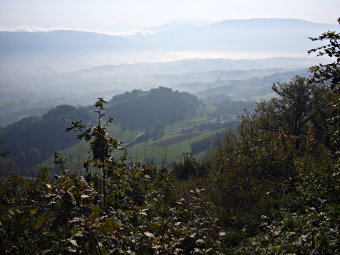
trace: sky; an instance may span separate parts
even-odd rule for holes
[[[30,30],[75,29],[79,30],[110,33],[139,31],[145,28],[164,24],[174,20],[180,20],[217,21],[229,19],[268,18],[295,18],[324,23],[336,23],[340,8],[340,0],[0,0],[0,30]]]

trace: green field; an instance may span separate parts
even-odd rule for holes
[[[160,140],[137,144],[133,146],[128,148],[128,150],[132,160],[150,161],[158,165],[161,165],[175,161],[181,160],[181,159],[185,153],[191,153],[191,144],[195,141],[203,139],[211,136],[219,132],[215,130],[213,131],[205,131],[198,134],[192,137],[188,137],[187,139],[184,139],[183,135],[177,133],[171,134],[165,134]],[[176,142],[172,142],[178,137],[181,138]],[[159,142],[163,142],[161,146]]]
[[[133,161],[150,162],[159,166],[167,165],[182,159],[185,153],[191,153],[191,143],[210,137],[225,129],[219,129],[194,130],[197,125],[204,123],[208,123],[214,121],[206,113],[199,116],[185,121],[172,122],[174,123],[165,126],[163,136],[158,140],[149,139],[145,141],[130,143],[141,135],[145,133],[145,130],[122,130],[117,124],[107,128],[111,136],[122,142],[128,153],[128,158]],[[73,169],[78,172],[82,172],[82,167],[80,163],[88,157],[89,149],[89,145],[82,141],[78,141],[80,142],[62,151],[62,153],[66,158],[66,168]],[[53,158],[51,158],[44,163],[53,166]],[[187,129],[191,129],[195,131],[189,133],[184,133],[182,132]],[[118,158],[121,152],[115,152],[114,157]],[[205,153],[199,153],[199,155],[203,155]]]

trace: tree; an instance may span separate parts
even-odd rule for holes
[[[92,159],[88,159],[84,164],[84,165],[87,170],[90,164],[102,170],[103,176],[103,201],[104,207],[106,202],[106,180],[107,172],[112,169],[113,158],[111,154],[114,150],[119,148],[119,144],[117,140],[112,138],[107,132],[106,127],[112,123],[113,119],[111,117],[103,126],[101,120],[105,115],[103,111],[107,102],[102,98],[98,98],[95,104],[97,110],[93,111],[98,114],[98,124],[94,127],[91,126],[87,128],[83,125],[81,121],[72,121],[72,126],[66,129],[66,131],[74,130],[80,132],[77,138],[80,139],[84,139],[85,141],[90,143],[92,154]]]
[[[317,53],[317,56],[327,56],[336,60],[331,63],[323,65],[323,64],[316,65],[311,67],[310,70],[313,74],[313,79],[318,82],[328,82],[333,90],[337,86],[339,86],[340,78],[340,33],[336,33],[335,31],[328,31],[317,37],[309,37],[313,41],[328,41],[327,44],[310,50],[309,49],[308,54]],[[340,17],[338,20],[340,26]]]
[[[331,146],[336,155],[339,150],[340,144],[340,97],[340,33],[336,33],[335,31],[328,31],[317,37],[309,38],[313,41],[328,41],[325,45],[312,49],[308,51],[309,54],[313,53],[317,53],[317,56],[326,56],[330,57],[334,61],[330,63],[325,65],[321,64],[311,67],[310,70],[313,75],[313,80],[317,82],[325,85],[329,87],[331,91],[328,92],[324,97],[324,110],[327,114],[326,123],[331,142]],[[340,18],[338,18],[338,22],[340,26]]]
[[[174,173],[176,174],[177,178],[183,180],[188,180],[191,176],[192,178],[197,177],[201,177],[206,175],[206,169],[204,169],[204,166],[199,164],[199,162],[189,153],[184,154],[183,162],[181,162],[175,163],[173,167],[174,169]]]
[[[318,104],[320,94],[319,91],[323,89],[306,78],[297,76],[296,76],[290,82],[278,83],[274,84],[272,88],[277,95],[278,96],[267,102],[263,101],[258,104],[256,112],[257,117],[260,123],[260,126],[263,130],[282,133],[284,135],[288,135],[295,139],[296,148],[299,148],[300,140],[302,135],[306,134],[310,122],[314,115],[314,109]]]

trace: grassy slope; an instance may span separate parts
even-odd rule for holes
[[[67,167],[71,169],[76,169],[74,170],[79,171],[82,169],[80,163],[81,161],[86,159],[88,155],[89,149],[89,145],[87,144],[83,141],[79,141],[78,143],[70,147],[63,150],[62,149],[62,154],[66,157],[66,161]],[[125,142],[131,139],[137,135],[139,131],[135,130],[127,130],[123,131],[120,127],[116,125],[112,125],[112,126],[107,128],[112,137],[116,138],[117,140]],[[43,164],[53,165],[53,158],[50,158],[50,159],[44,162]],[[74,133],[75,137],[78,134]]]
[[[140,143],[128,148],[130,155],[133,160],[139,160],[144,161],[148,160],[153,159],[156,164],[160,165],[165,161],[169,162],[176,161],[180,160],[184,153],[191,153],[191,146],[190,148],[191,143],[195,141],[200,140],[213,135],[218,131],[214,130],[212,131],[208,130],[202,132],[198,135],[188,139],[180,141],[176,143],[171,144],[171,142],[167,143],[169,138],[173,138],[177,136],[181,136],[181,134],[172,134],[170,137],[166,134],[159,140],[146,143]],[[166,141],[164,143],[169,145],[160,146],[156,144],[161,141]]]
[[[222,130],[205,130],[187,138],[183,138],[182,129],[190,128],[197,124],[207,121],[212,118],[205,113],[194,118],[184,121],[175,122],[166,126],[165,127],[165,131],[163,137],[155,141],[151,139],[147,142],[143,142],[126,147],[130,158],[135,161],[148,161],[153,160],[154,163],[158,165],[163,165],[165,161],[170,162],[176,161],[181,159],[184,153],[191,153],[191,143],[213,135]],[[63,154],[66,158],[66,164],[69,169],[73,169],[80,172],[82,168],[80,162],[88,157],[89,145],[82,141],[80,142],[62,151]],[[109,133],[115,138],[124,143],[132,139],[145,130],[122,130],[118,125],[114,125],[108,128]],[[53,166],[53,158],[51,158],[44,163]],[[178,141],[173,142],[176,137]],[[163,142],[162,146],[158,145]],[[118,157],[119,153],[114,156]]]

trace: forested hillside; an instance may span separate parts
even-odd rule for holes
[[[109,101],[108,113],[115,117],[120,125],[124,128],[128,128],[133,129],[151,127],[158,125],[163,125],[170,124],[173,122],[191,118],[197,114],[202,106],[196,97],[188,93],[176,91],[172,91],[170,88],[160,87],[157,89],[152,89],[149,91],[134,90],[114,97]]]
[[[72,145],[76,142],[76,138],[70,134],[66,134],[65,130],[68,125],[67,120],[80,119],[87,123],[91,121],[91,114],[83,109],[78,109],[72,106],[62,105],[51,110],[41,117],[31,117],[25,118],[0,130],[0,139],[3,143],[2,149],[8,152],[10,157],[14,159],[14,165],[12,170],[17,170],[20,175],[30,176],[35,174],[34,165],[45,160],[62,148],[68,147]]]
[[[138,161],[133,161],[122,144],[107,132],[114,120],[109,114],[132,114],[130,102],[152,114],[157,109],[143,107],[156,101],[155,94],[171,95],[159,105],[160,114],[163,110],[165,115],[155,119],[138,117],[139,111],[134,112],[136,119],[144,128],[150,120],[160,124],[171,123],[172,111],[176,111],[176,117],[181,118],[193,114],[200,103],[194,96],[161,88],[149,91],[133,91],[115,98],[110,103],[99,97],[93,108],[92,125],[87,122],[87,113],[80,115],[79,109],[62,106],[39,118],[26,119],[16,124],[16,130],[23,128],[36,131],[34,124],[44,120],[51,125],[44,124],[39,131],[39,135],[52,135],[43,132],[59,126],[58,122],[47,121],[52,116],[59,116],[66,108],[73,113],[69,117],[74,119],[67,126],[67,134],[87,143],[90,149],[87,159],[82,161],[83,172],[79,174],[65,167],[68,159],[58,152],[54,160],[59,172],[52,178],[48,167],[41,167],[35,179],[30,180],[15,176],[2,176],[0,186],[0,253],[5,254],[239,254],[276,254],[339,254],[340,186],[340,34],[328,31],[311,40],[325,45],[311,50],[308,53],[329,57],[329,63],[310,67],[310,77],[296,76],[288,81],[274,83],[272,87],[274,98],[257,103],[254,113],[244,113],[241,122],[235,130],[229,130],[218,147],[200,161],[189,154],[171,167],[158,167]],[[124,126],[134,125],[129,117],[119,123]],[[187,111],[182,111],[182,106],[189,107]],[[13,138],[24,139],[13,134]],[[65,127],[60,125],[62,133]],[[2,171],[7,165],[1,165]]]
[[[65,132],[65,130],[72,120],[81,120],[85,123],[90,124],[96,121],[96,117],[93,115],[94,107],[75,107],[66,105],[62,105],[52,109],[41,117],[28,117],[5,127],[0,130],[1,149],[8,152],[8,159],[13,159],[16,164],[12,164],[10,170],[25,176],[34,176],[36,173],[36,166],[42,163],[53,156],[55,152],[66,149],[75,144],[77,141],[75,136]],[[161,138],[164,133],[164,126],[188,119],[194,118],[204,109],[204,105],[194,96],[188,93],[175,91],[162,87],[148,91],[136,90],[115,96],[110,100],[107,107],[106,116],[114,118],[115,127],[108,131],[117,135],[117,130],[121,130],[121,139],[127,142],[127,138],[133,139],[138,133],[156,137]],[[124,132],[135,136],[124,135]],[[158,130],[159,134],[154,130]],[[151,134],[151,130],[155,131]]]

